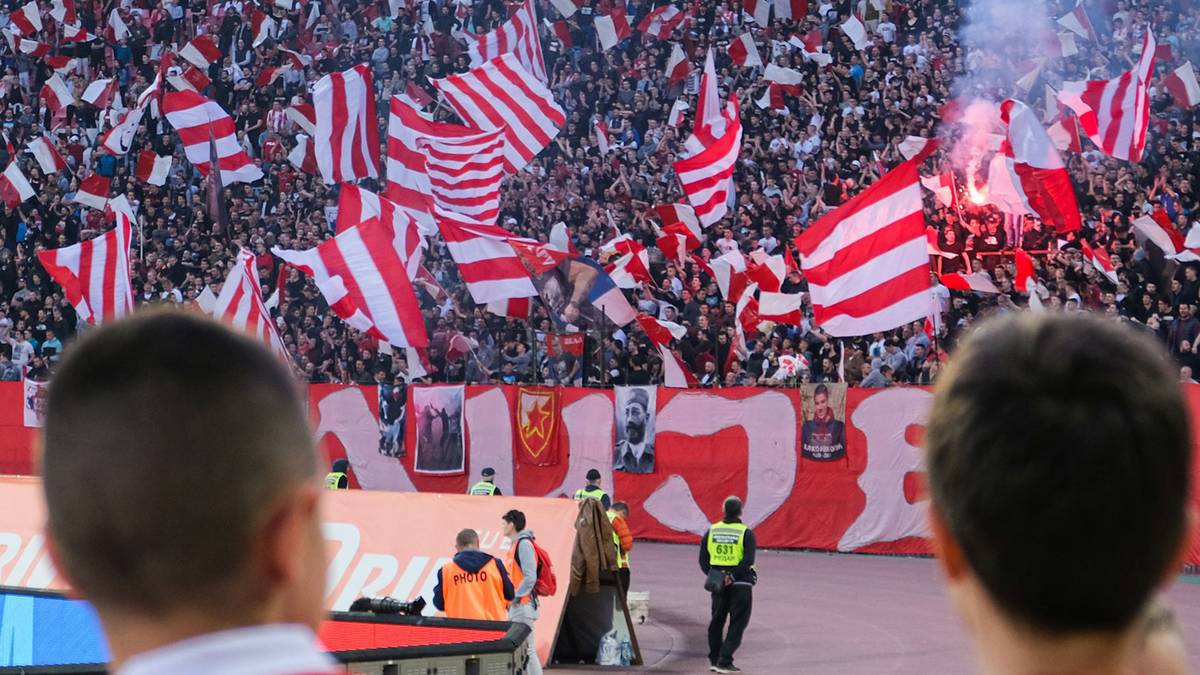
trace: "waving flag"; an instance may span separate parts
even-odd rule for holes
[[[139,154],[135,175],[139,180],[151,185],[161,186],[165,184],[170,172],[173,157],[171,155],[159,156],[152,150],[148,149]]]
[[[999,290],[986,272],[981,272],[972,274],[945,274],[939,275],[940,283],[950,290],[988,294],[999,294]]]
[[[735,95],[729,103],[724,134],[697,154],[675,162],[674,167],[688,202],[694,207],[697,218],[702,225],[709,226],[723,218],[729,211],[730,190],[734,169],[741,145],[742,131],[737,100]]]
[[[193,91],[179,91],[165,94],[163,101],[163,114],[175,129],[184,147],[188,161],[206,176],[210,174],[212,157],[209,144],[215,144],[222,184],[227,185],[237,182],[254,182],[263,177],[262,171],[247,154],[238,141],[233,120],[217,103]]]
[[[10,208],[14,208],[29,198],[35,195],[35,191],[15,161],[12,161],[0,176],[0,199]]]
[[[43,27],[39,8],[36,1],[31,1],[16,10],[9,15],[9,19],[12,24],[22,36],[31,36],[41,31]]]
[[[1081,225],[1079,210],[1069,173],[1035,112],[1019,100],[1007,99],[1001,105],[1001,121],[1008,126],[1006,138],[997,157],[1003,156],[1003,160],[993,160],[993,170],[1003,167],[1012,181],[1002,183],[1016,193],[1012,196],[1030,213],[1034,213],[1061,233],[1079,229]]]
[[[518,62],[530,73],[544,83],[549,82],[538,32],[537,12],[532,0],[524,0],[511,15],[509,20],[494,30],[479,38],[469,38],[467,49],[471,67],[477,67],[496,57],[510,53],[516,56]]]
[[[729,44],[728,52],[734,63],[745,68],[756,67],[762,67],[763,63],[760,56],[756,45],[750,32],[745,32]]]
[[[427,347],[428,339],[416,296],[393,242],[395,235],[390,224],[380,219],[374,219],[349,227],[313,249],[298,251],[273,248],[272,253],[311,276],[333,312],[352,327],[398,347]]]
[[[1090,264],[1113,284],[1118,284],[1118,279],[1115,268],[1107,251],[1102,247],[1092,248],[1086,240],[1080,239],[1080,244],[1083,256]]]
[[[545,85],[521,66],[514,54],[504,54],[466,72],[433,81],[434,86],[439,89],[464,121],[481,130],[503,129],[507,143],[505,149],[506,169],[510,174],[519,171],[551,142],[565,123],[565,114]]]
[[[318,165],[323,179],[328,184],[378,177],[379,154],[378,125],[371,67],[363,64],[342,72],[332,73],[318,80],[313,90],[316,126],[314,139],[314,147]]]
[[[62,156],[46,136],[39,136],[27,145],[28,151],[33,155],[42,171],[48,175],[55,174],[67,168],[67,164]]]
[[[341,187],[339,194],[337,228],[338,233],[352,227],[374,219],[382,220],[389,225],[395,237],[393,244],[410,280],[416,279],[422,268],[421,263],[425,245],[415,221],[407,211],[397,204],[358,186],[347,184]]]
[[[529,297],[537,294],[529,275],[518,254],[509,242],[520,239],[510,232],[498,226],[475,222],[468,218],[439,211],[437,221],[448,251],[458,266],[460,274],[475,302],[480,304],[520,297]]]
[[[212,309],[212,316],[245,333],[265,343],[272,352],[286,361],[290,359],[273,319],[262,298],[260,281],[255,256],[251,251],[241,248],[236,262],[232,266]]]
[[[124,316],[133,312],[133,297],[129,269],[129,252],[132,229],[131,221],[125,213],[119,211],[115,213],[116,226],[106,233],[94,238],[68,247],[40,251],[36,256],[44,269],[64,290],[64,295],[75,309],[80,319],[91,325],[98,325]]]
[[[1149,120],[1149,98],[1147,90],[1154,65],[1156,44],[1152,31],[1146,29],[1141,54],[1136,68],[1110,80],[1065,82],[1058,95],[1060,101],[1074,111],[1085,134],[1104,152],[1113,157],[1134,162],[1141,161]]]
[[[938,145],[929,141],[917,155],[892,170],[871,186],[816,222],[797,239],[802,269],[808,280],[816,324],[835,337],[864,335],[887,330],[926,317],[929,310],[930,270],[918,169],[921,163]]]
[[[608,15],[600,15],[595,18],[594,23],[597,37],[602,50],[606,51],[614,47],[623,40],[629,37],[633,33],[624,11],[621,7],[613,7]]]
[[[672,47],[672,51],[665,71],[668,77],[668,86],[672,86],[676,84],[684,82],[687,78],[691,71],[691,64],[681,46],[676,42]]]
[[[666,4],[655,9],[648,13],[638,25],[638,31],[654,36],[661,41],[668,41],[673,31],[685,20],[686,14],[675,6],[671,4]]]

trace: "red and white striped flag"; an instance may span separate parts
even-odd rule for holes
[[[220,61],[222,57],[220,50],[210,37],[201,34],[188,42],[179,52],[179,56],[201,70],[206,70],[212,63]]]
[[[675,29],[682,23],[686,16],[686,13],[669,3],[653,10],[645,16],[638,26],[639,31],[653,36],[662,41],[668,41]]]
[[[399,258],[410,280],[416,278],[420,271],[425,244],[414,220],[403,208],[391,201],[356,185],[346,184],[341,187],[339,197],[337,232],[339,233],[351,227],[373,219],[379,219],[388,224],[395,236],[393,243]]]
[[[1079,0],[1073,10],[1067,14],[1057,19],[1057,23],[1075,34],[1095,42],[1097,41],[1097,35],[1084,7],[1083,0]]]
[[[310,137],[302,133],[296,135],[296,144],[288,155],[288,159],[289,163],[299,170],[309,175],[317,176],[319,173],[312,147],[313,145]]]
[[[544,21],[556,38],[561,44],[563,51],[571,49],[574,45],[572,37],[571,27],[567,21],[561,20],[550,22],[544,19]]]
[[[663,386],[671,388],[685,388],[698,387],[699,383],[695,376],[682,359],[667,347],[659,345],[657,349],[662,360],[663,374]]]
[[[668,347],[672,339],[683,339],[686,335],[686,329],[677,323],[659,320],[645,314],[639,314],[636,321],[658,351],[663,363],[664,386],[675,388],[685,388],[699,385],[691,369]]]
[[[1190,60],[1184,63],[1162,79],[1166,89],[1172,94],[1178,105],[1184,108],[1190,108],[1200,104],[1200,85]]]
[[[521,65],[543,83],[548,83],[545,64],[538,32],[537,13],[532,0],[524,0],[510,16],[509,20],[494,30],[478,38],[469,38],[467,49],[471,67],[478,67],[495,58],[505,54],[514,54]]]
[[[610,148],[609,139],[609,131],[607,125],[601,117],[598,116],[594,119],[593,126],[596,137],[597,147],[602,157],[608,154]]]
[[[684,143],[688,150],[696,152],[712,144],[719,138],[725,135],[726,115],[722,114],[714,57],[711,48],[706,53],[700,89],[697,98],[697,109],[693,125],[693,135]]]
[[[164,185],[169,175],[173,159],[171,155],[159,156],[152,150],[147,149],[140,153],[136,167],[136,177],[141,181],[151,185],[160,186]]]
[[[20,39],[16,46],[16,50],[33,58],[43,58],[50,54],[53,49],[51,45],[34,40]],[[8,37],[12,35],[6,31],[4,36]]]
[[[668,86],[672,86],[684,82],[687,78],[691,71],[691,64],[682,48],[678,43],[674,43],[672,49],[665,71],[668,77]]]
[[[428,340],[422,316],[414,291],[393,243],[394,235],[390,224],[380,219],[372,219],[348,228],[315,248],[301,251],[272,248],[272,253],[311,276],[333,312],[353,328],[399,347],[427,347]]]
[[[748,285],[747,271],[748,267],[745,257],[740,251],[734,250],[710,260],[709,265],[714,279],[722,296],[726,302],[738,302]]]
[[[313,89],[313,98],[316,115],[316,129],[314,145],[318,166],[324,181],[330,184],[378,177],[379,152],[378,129],[373,78],[370,67],[364,64],[342,72],[330,74],[320,79]]]
[[[0,176],[0,200],[10,208],[14,208],[35,194],[35,191],[19,167],[16,161],[12,161]]]
[[[82,94],[81,99],[87,103],[101,109],[105,108],[113,98],[118,88],[118,84],[115,78],[97,80],[89,84]]]
[[[211,80],[200,70],[193,66],[188,66],[181,76],[168,76],[167,80],[179,91],[187,90],[201,92],[211,85]]]
[[[687,333],[687,328],[675,322],[660,320],[643,313],[638,315],[636,319],[639,325],[646,334],[652,344],[656,346],[668,346],[673,339],[683,340]]]
[[[663,229],[675,224],[682,224],[698,240],[702,238],[702,230],[694,208],[689,205],[680,203],[674,203],[653,206],[653,211],[660,221]]]
[[[774,13],[776,19],[798,23],[802,22],[806,17],[808,13],[808,0],[774,0]]]
[[[654,282],[649,270],[650,263],[647,249],[639,243],[631,239],[623,239],[616,242],[614,248],[620,256],[605,266],[605,270],[613,281],[619,288],[628,289],[636,288],[641,284],[653,284]]]
[[[675,262],[682,265],[690,259],[690,251],[694,248],[698,248],[700,244],[699,240],[694,238],[684,225],[678,223],[664,228],[656,228],[656,247],[661,250],[667,262]]]
[[[76,102],[70,88],[63,80],[59,74],[56,73],[46,80],[41,90],[40,95],[50,108],[55,113],[75,104]]]
[[[222,185],[238,182],[253,182],[263,177],[262,171],[247,154],[238,141],[233,120],[217,103],[193,91],[168,92],[163,99],[163,111],[166,118],[176,130],[185,148],[185,153],[189,161],[205,176],[209,175],[211,158],[210,141],[214,142],[219,160]]]
[[[51,67],[57,75],[66,75],[77,66],[80,60],[66,56],[49,56],[45,58],[45,63]]]
[[[770,292],[779,292],[787,275],[787,268],[782,255],[768,255],[761,249],[757,249],[749,254],[750,260],[747,264],[746,275],[749,280],[757,285],[760,290]]]
[[[287,107],[285,110],[285,115],[305,132],[311,136],[316,134],[315,108],[310,104],[300,104]]]
[[[429,236],[436,235],[437,229],[433,215],[432,186],[426,168],[426,156],[421,144],[430,139],[452,140],[472,137],[480,131],[455,124],[433,122],[425,117],[402,96],[393,96],[390,102],[390,112],[387,145],[387,197],[405,209],[418,223],[421,233]]]
[[[765,321],[772,321],[787,325],[800,325],[803,319],[802,309],[804,297],[804,293],[787,293],[764,291],[760,291],[758,299],[758,317]]]
[[[212,316],[266,344],[274,354],[286,361],[290,359],[273,319],[263,300],[261,293],[261,284],[256,263],[256,256],[249,250],[240,248],[237,260],[232,266],[212,309]]]
[[[1151,215],[1144,215],[1132,221],[1131,223],[1135,237],[1140,246],[1144,240],[1149,240],[1167,256],[1178,254],[1185,249],[1185,238],[1174,226],[1164,210],[1158,209]]]
[[[64,25],[62,29],[62,41],[65,43],[79,43],[91,41],[96,39],[95,35],[88,32],[78,25]]]
[[[773,2],[773,0],[743,0],[743,9],[756,23],[764,28],[768,26]]]
[[[892,170],[871,186],[819,220],[797,238],[802,270],[808,279],[815,322],[831,335],[837,337],[865,335],[894,328],[927,317],[930,305],[930,270],[918,167],[938,145],[931,141],[917,155]]]
[[[129,217],[124,212],[115,212],[116,225],[113,229],[92,239],[63,248],[40,251],[37,256],[44,269],[64,290],[64,295],[76,310],[79,319],[91,325],[97,325],[129,315],[133,310],[133,295],[130,277],[129,252],[132,235],[132,226]]]
[[[528,296],[521,298],[512,298],[504,300],[493,301],[486,304],[487,311],[498,316],[509,318],[518,318],[527,319],[530,317],[532,306],[531,300]]]
[[[551,2],[564,19],[573,16],[586,2],[586,0],[551,0]]]
[[[247,5],[248,13],[253,36],[251,48],[256,48],[268,39],[272,38],[275,31],[275,23],[274,19],[267,15],[256,7],[252,5]]]
[[[1149,118],[1149,98],[1147,90],[1153,69],[1156,42],[1151,31],[1146,29],[1141,55],[1135,70],[1125,72],[1115,79],[1065,82],[1058,96],[1060,101],[1074,111],[1085,134],[1104,152],[1113,157],[1134,162],[1140,161],[1144,149]]]
[[[78,22],[76,7],[74,0],[52,0],[50,14],[52,18],[65,26],[77,24]]]
[[[987,294],[996,294],[1000,292],[989,275],[985,272],[966,274],[951,273],[939,275],[940,282],[948,289],[966,292],[973,292]]]
[[[501,227],[471,220],[467,217],[437,209],[437,221],[448,250],[458,267],[460,274],[476,304],[485,304],[510,298],[529,297],[537,294],[526,267],[510,242],[515,241],[536,244],[532,241],[519,238]]]
[[[31,36],[41,31],[43,27],[40,11],[35,0],[24,5],[13,12],[9,16],[11,24],[16,28],[18,33],[23,36]]]
[[[499,213],[501,183],[505,176],[504,154],[506,143],[502,130],[497,129],[466,136],[443,138],[432,137],[423,139],[420,144],[425,157],[425,167],[431,186],[431,195],[436,204],[446,209],[469,216],[473,219],[490,223],[495,221]]]
[[[732,96],[726,116],[726,128],[724,134],[697,154],[675,162],[674,167],[688,201],[694,208],[699,222],[706,227],[722,219],[729,211],[729,197],[733,173],[741,145],[742,129],[737,98]]]
[[[667,123],[670,127],[679,128],[685,120],[686,114],[689,108],[687,102],[681,97],[675,101],[669,113]]]
[[[28,143],[27,148],[37,161],[43,173],[50,175],[55,174],[67,168],[67,164],[62,156],[46,136],[40,136]]]
[[[1080,215],[1069,173],[1035,112],[1025,104],[1014,99],[1007,99],[1001,105],[1001,120],[1007,127],[1007,135],[997,156],[1003,156],[1003,163],[992,161],[993,170],[1003,165],[1008,173],[1012,187],[1016,194],[1012,197],[1029,212],[1035,214],[1060,233],[1079,229],[1081,225]],[[1006,184],[1002,180],[995,185]]]
[[[1079,241],[1084,258],[1098,271],[1112,283],[1117,284],[1118,278],[1113,264],[1107,250],[1102,247],[1092,248],[1085,239],[1080,239]]]
[[[1078,123],[1074,115],[1063,114],[1056,117],[1047,128],[1046,132],[1057,152],[1069,152],[1082,153],[1082,146],[1079,131]]]
[[[602,51],[606,51],[614,47],[632,34],[631,27],[622,7],[613,7],[608,15],[600,15],[595,17],[594,24],[598,41]]]
[[[106,208],[109,198],[111,179],[99,174],[92,174],[81,182],[77,191],[71,201],[102,211]]]
[[[729,44],[728,52],[734,63],[745,68],[758,67],[764,66],[752,36],[750,32],[745,32]]]
[[[130,34],[130,30],[119,12],[119,8],[114,7],[109,14],[105,32],[110,42],[118,42],[128,38]]]
[[[957,210],[958,206],[957,190],[953,173],[948,171],[934,176],[920,178],[921,184],[933,193],[940,206]]]
[[[518,171],[551,142],[565,123],[565,114],[545,85],[521,66],[515,55],[506,53],[462,74],[432,81],[434,85],[441,92],[464,121],[483,130],[503,129],[507,142],[505,150],[506,169],[510,174]]]

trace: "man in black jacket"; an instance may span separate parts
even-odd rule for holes
[[[712,594],[711,618],[708,631],[710,671],[720,673],[737,673],[741,671],[733,664],[733,654],[740,645],[743,633],[750,619],[752,604],[752,589],[757,580],[757,574],[754,568],[756,548],[754,533],[741,522],[742,502],[737,496],[729,496],[724,503],[724,516],[722,520],[711,525],[701,541],[699,557],[700,569],[707,575],[714,571],[722,573],[714,588],[706,584]],[[724,632],[727,618],[729,622],[728,633]]]

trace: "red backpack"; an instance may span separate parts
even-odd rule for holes
[[[546,597],[553,596],[557,590],[557,583],[550,556],[546,550],[536,543],[535,539],[531,537],[529,540],[535,551],[537,563],[536,579],[533,592],[536,597]],[[519,553],[519,540],[518,547],[514,557],[518,566],[520,566]]]

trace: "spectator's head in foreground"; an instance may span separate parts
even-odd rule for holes
[[[1053,665],[1055,672],[1128,672],[1139,648],[1145,613],[1156,593],[1178,569],[1189,524],[1189,426],[1178,380],[1157,343],[1121,325],[1082,315],[1024,316],[985,324],[963,344],[940,382],[926,435],[934,540],[955,603],[974,634],[988,672],[1036,672]]]
[[[41,462],[53,562],[73,587],[96,606],[112,648],[114,666],[130,656],[190,637],[229,628],[272,623],[304,624],[315,629],[321,618],[326,556],[320,530],[317,456],[296,385],[288,371],[265,347],[206,319],[180,312],[151,312],[101,328],[77,344],[64,360],[49,397]]]

